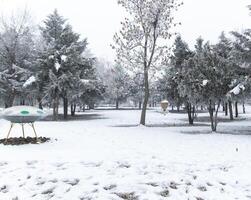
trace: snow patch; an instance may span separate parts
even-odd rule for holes
[[[241,91],[245,90],[245,86],[243,84],[239,84],[231,90],[228,92],[234,94],[234,95],[238,95]]]
[[[37,80],[36,79],[34,76],[31,76],[28,80],[27,79],[23,85],[23,87],[26,87],[30,85]]]
[[[66,55],[62,55],[61,58],[62,61],[65,62],[67,61],[67,56]]]
[[[90,80],[88,79],[81,79],[81,82],[84,83],[90,83]]]
[[[54,59],[54,55],[51,55],[47,58],[51,59]]]
[[[207,85],[209,81],[207,80],[203,80],[202,85],[205,86]]]
[[[58,71],[60,69],[61,65],[57,62],[56,61],[55,66],[56,70]]]

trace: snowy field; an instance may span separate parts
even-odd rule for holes
[[[44,121],[36,123],[38,135],[54,138],[51,142],[38,145],[8,146],[0,145],[0,200],[43,200],[52,199],[75,200],[90,200],[94,199],[105,200],[160,200],[164,199],[179,200],[237,200],[251,199],[251,108],[248,114],[241,114],[240,119],[233,122],[226,121],[219,124],[219,133],[211,133],[209,124],[205,118],[208,114],[199,114],[202,120],[192,127],[187,125],[186,114],[169,113],[165,116],[157,110],[150,110],[147,114],[147,123],[150,127],[137,126],[139,119],[140,111],[132,110],[100,110],[88,111],[81,116],[77,120],[69,121],[52,122]],[[5,137],[9,127],[9,123],[0,119],[1,133],[1,138]],[[16,126],[11,136],[21,136],[21,128]],[[27,135],[32,133],[31,127],[26,127]]]

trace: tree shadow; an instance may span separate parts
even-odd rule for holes
[[[182,110],[179,111],[175,110],[168,110],[168,111],[167,115],[169,113],[178,114],[187,114],[187,111],[182,109]],[[209,111],[205,110],[200,110],[196,111],[196,113],[206,113]],[[163,111],[159,110],[154,111],[158,113],[163,113]]]
[[[187,123],[163,123],[161,124],[148,124],[144,126],[146,127],[157,128],[174,127],[197,127],[202,126],[200,127],[209,126],[211,125],[200,123],[196,123],[192,125],[191,125]],[[114,125],[110,127],[129,127],[127,128],[133,127],[137,127],[140,125],[138,124],[117,124],[119,125]]]
[[[234,120],[229,120],[231,119],[227,118],[218,117],[218,122],[230,122],[239,121],[243,121],[247,119],[248,118],[239,118],[241,117],[237,118],[234,118]],[[195,122],[207,122],[209,123],[210,121],[210,117],[208,116],[200,116],[202,117],[197,117],[195,120]],[[188,120],[186,119],[181,119],[184,120]]]
[[[110,110],[114,111],[118,110],[116,111],[125,110],[130,110],[128,111],[133,110],[139,110],[140,112],[141,109],[130,107],[129,108],[125,107],[126,108],[122,107],[117,109],[112,107],[107,107],[109,108],[103,107],[97,107],[99,108],[95,108],[95,110],[99,110],[103,111]]]
[[[61,113],[58,117],[58,121],[85,121],[92,120],[103,119],[107,119],[107,117],[105,117],[101,114],[91,113],[86,113],[82,114],[78,114],[73,116],[69,115],[67,119],[64,119],[64,117]],[[52,115],[50,115],[45,118],[39,121],[54,121]]]
[[[248,126],[243,128],[243,126],[238,128],[239,127],[233,127],[233,129],[229,129],[229,127],[223,126],[218,128],[217,132],[212,132],[211,129],[205,130],[199,130],[185,131],[181,131],[182,134],[198,135],[205,134],[211,134],[234,135],[244,135],[251,136],[251,126]]]

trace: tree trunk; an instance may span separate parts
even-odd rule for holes
[[[228,114],[228,104],[229,103],[225,102],[225,116],[229,115]]]
[[[219,99],[218,104],[215,111],[214,122],[214,126],[215,126],[213,131],[215,131],[216,133],[218,122],[218,113],[221,101]]]
[[[37,99],[39,107],[39,109],[43,109],[42,102],[41,103],[42,100],[39,96]]]
[[[177,111],[180,112],[180,105],[178,103],[177,107]]]
[[[85,112],[85,104],[83,104],[83,106],[82,111]]]
[[[88,107],[90,108],[88,109],[94,109],[94,103],[89,103]]]
[[[246,112],[245,107],[245,102],[243,102],[242,106],[243,110],[243,114],[247,113]]]
[[[20,105],[25,105],[25,100],[23,99],[21,100],[20,101]]]
[[[212,105],[212,101],[210,99],[209,104],[209,113],[210,117],[211,125],[212,132],[216,132],[217,131],[218,117],[218,112],[220,105],[220,100],[219,100],[216,108],[215,109],[215,105],[216,104]],[[214,113],[215,111],[215,115]]]
[[[141,110],[142,106],[142,102],[140,100],[139,103],[139,108],[138,106],[139,110]]]
[[[68,99],[69,98],[65,97],[64,96],[63,101],[64,115],[64,119],[67,119],[68,117]]]
[[[186,107],[188,116],[188,120],[190,125],[193,125],[194,117],[193,118],[194,113],[191,112],[194,112],[194,107],[192,110],[192,106],[191,103],[187,103]]]
[[[230,120],[231,120],[235,119],[233,117],[233,113],[232,102],[230,100],[228,101],[229,109]]]
[[[76,104],[71,104],[71,116],[74,116],[75,114],[76,108]]]
[[[59,101],[58,97],[55,97],[53,101],[53,120],[56,121],[58,120],[58,111]]]
[[[211,104],[211,100],[210,99],[209,107],[208,111],[209,110],[210,121],[211,123],[211,130],[214,131],[215,129],[213,117],[213,109]]]
[[[171,108],[172,112],[174,110],[174,106],[172,104]]]
[[[238,115],[238,102],[236,100],[235,105],[235,116],[237,119]]]
[[[119,101],[120,100],[116,99],[116,110],[120,109],[119,108]]]
[[[15,97],[15,93],[14,95],[13,93],[9,95],[5,101],[5,108],[12,107],[14,102]]]
[[[145,125],[146,117],[146,112],[149,96],[149,84],[148,75],[148,71],[145,66],[144,73],[144,96],[143,105],[141,113],[140,124]]]

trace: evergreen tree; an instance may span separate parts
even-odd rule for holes
[[[172,105],[176,105],[179,112],[179,107],[185,102],[189,118],[189,123],[193,125],[193,120],[194,119],[190,118],[192,109],[191,111],[192,106],[190,101],[187,95],[183,92],[183,88],[178,86],[183,83],[182,82],[182,81],[185,77],[186,69],[183,68],[186,67],[185,62],[192,56],[192,52],[190,50],[188,46],[182,39],[180,35],[176,37],[174,44],[173,54],[171,58],[170,65],[165,70],[164,76],[163,77],[160,81],[160,88],[162,88],[162,92],[164,90],[166,94],[165,98],[167,98]]]
[[[73,32],[72,28],[66,21],[63,17],[58,14],[56,9],[52,14],[48,16],[46,20],[44,21],[44,25],[41,29],[42,36],[46,44],[40,54],[38,61],[40,68],[38,71],[37,76],[39,79],[38,83],[40,83],[39,88],[45,88],[44,93],[47,97],[48,100],[52,102],[54,119],[57,120],[58,118],[58,110],[60,98],[63,98],[64,108],[64,117],[67,118],[68,112],[68,103],[70,96],[69,91],[73,89],[77,82],[82,78],[79,76],[80,72],[87,70],[86,63],[86,59],[82,55],[86,48],[87,43],[86,39],[82,40],[80,39],[80,35]]]

